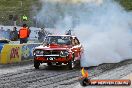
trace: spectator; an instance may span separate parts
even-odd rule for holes
[[[24,23],[22,27],[19,31],[20,44],[27,43],[28,42],[28,38],[30,34],[29,28],[28,30],[26,23],[25,25]]]
[[[67,30],[69,31],[65,34],[67,35],[71,35],[71,30]]]
[[[0,32],[1,38],[3,35],[3,27],[1,27]]]
[[[0,31],[3,31],[4,29],[5,28],[1,27]]]
[[[27,27],[29,31],[29,33],[28,38],[31,32],[30,27]]]
[[[11,30],[9,29],[7,29],[6,34],[6,39],[10,39],[11,34],[10,36],[10,34]]]
[[[42,29],[38,32],[38,38],[39,42],[43,42],[46,35],[46,30],[45,32],[44,28],[40,28]]]
[[[14,30],[10,32],[11,41],[17,41],[18,39],[18,33],[16,29],[18,28],[14,27],[13,29]]]

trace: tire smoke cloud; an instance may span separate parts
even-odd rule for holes
[[[86,2],[83,0],[84,2],[78,2],[74,3],[70,2],[63,2],[63,3],[58,1],[54,2],[47,1],[43,1],[43,5],[42,9],[37,15],[39,22],[46,25],[46,27],[50,27],[55,28],[56,33],[62,31],[62,33],[67,30],[72,29],[79,39],[83,45],[84,47],[84,55],[81,61],[81,65],[84,66],[93,66],[98,65],[102,63],[115,63],[123,60],[132,58],[132,13],[130,12],[125,11],[120,5],[112,0],[100,0],[99,3],[95,1],[99,1],[97,0],[89,0],[92,2]]]

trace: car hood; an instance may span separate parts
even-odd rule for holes
[[[35,48],[36,49],[51,50],[67,50],[73,47],[71,46],[73,45],[64,45],[54,44],[50,44],[45,46],[43,45],[41,45]]]

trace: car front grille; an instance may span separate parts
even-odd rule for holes
[[[45,50],[44,53],[44,55],[59,55],[60,53],[60,51],[56,50]]]

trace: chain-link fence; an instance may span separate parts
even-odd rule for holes
[[[36,7],[35,9],[37,13],[38,9],[38,8],[42,7],[38,4],[40,4],[39,0],[35,1],[37,0],[0,0],[0,25],[5,25],[14,26],[15,24],[19,26],[23,24],[23,22],[28,24],[30,26],[35,26],[35,22],[33,18],[34,15],[35,17],[36,13],[34,12],[34,8],[32,7]],[[25,15],[29,18],[28,19],[27,21],[23,21],[22,18],[23,15]]]
[[[16,25],[21,26],[21,24],[26,23],[31,26],[35,25],[33,23],[33,18],[29,15],[27,15],[28,19],[27,21],[23,21],[22,17],[23,15],[23,14],[16,11],[0,11],[1,15],[0,13],[0,24],[3,25],[7,25],[12,26]]]

